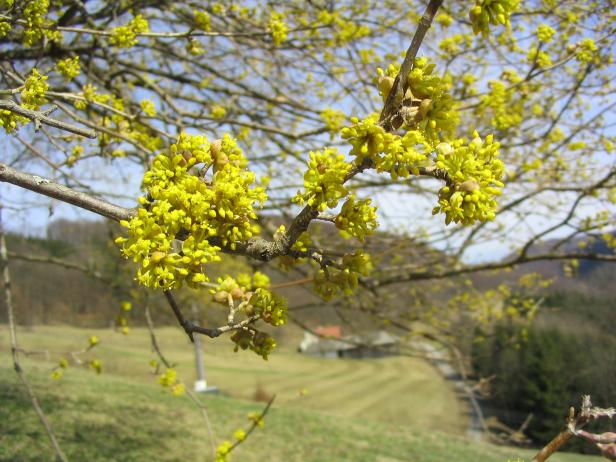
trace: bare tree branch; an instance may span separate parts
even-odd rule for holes
[[[90,276],[109,283],[109,278],[105,277],[97,270],[80,265],[76,263],[52,257],[45,257],[34,255],[21,254],[9,251],[8,254],[9,258],[35,263],[51,264],[60,266],[65,268],[82,272]]]
[[[7,182],[32,191],[79,207],[117,221],[124,220],[130,220],[135,213],[135,210],[121,207],[92,196],[69,188],[42,177],[22,172],[14,169],[5,164],[0,164],[0,182]]]
[[[606,418],[610,419],[616,415],[616,410],[612,408],[605,409],[601,408],[593,407],[589,396],[582,396],[582,404],[577,414],[573,407],[570,407],[566,421],[566,427],[535,455],[531,462],[543,462],[557,451],[574,436],[578,436],[581,432],[581,428],[585,426],[588,422],[601,418]]]
[[[58,108],[53,106],[43,111],[36,111],[24,108],[11,100],[4,99],[0,99],[0,109],[5,109],[30,119],[35,122],[35,131],[39,129],[41,124],[43,124],[66,131],[82,136],[93,139],[97,137],[96,131],[85,128],[72,124],[48,117],[49,114]]]
[[[430,0],[430,1],[420,21],[399,72],[394,82],[393,87],[388,96],[379,119],[387,131],[391,130],[391,126],[390,117],[396,112],[405,92],[408,87],[407,79],[413,67],[416,56],[423,40],[432,23],[434,16],[444,0]]]

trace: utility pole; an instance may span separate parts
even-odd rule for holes
[[[207,392],[207,383],[205,379],[204,365],[203,360],[203,355],[200,335],[196,334],[194,337],[195,359],[196,363],[197,379],[194,384],[194,391],[199,393],[200,392]],[[191,305],[193,321],[198,324],[196,303],[193,301]]]

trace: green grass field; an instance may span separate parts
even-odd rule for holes
[[[420,359],[395,357],[378,360],[325,360],[295,354],[291,341],[266,362],[250,353],[232,353],[230,342],[222,340],[205,342],[208,383],[220,387],[221,394],[202,397],[209,411],[217,443],[231,436],[234,430],[248,425],[246,413],[260,409],[264,404],[251,401],[257,388],[277,395],[275,405],[266,419],[266,428],[257,432],[234,453],[233,461],[342,461],[407,462],[452,461],[464,462],[501,461],[530,456],[531,452],[474,443],[463,438],[466,425],[465,410],[449,387],[432,367]],[[134,329],[128,337],[109,330],[91,330],[45,326],[30,330],[20,329],[20,346],[28,351],[49,349],[51,358],[48,362],[43,355],[24,359],[23,364],[69,458],[78,461],[162,461],[209,460],[209,439],[198,410],[187,397],[175,397],[161,388],[148,363],[152,357],[146,330]],[[52,460],[49,444],[23,389],[19,385],[10,363],[7,331],[4,325],[0,334],[0,461],[29,461]],[[48,374],[62,352],[81,350],[92,333],[100,337],[102,343],[92,352],[103,361],[104,374],[98,375],[79,366],[70,367],[60,381],[51,380]],[[190,386],[194,378],[192,347],[179,329],[163,328],[157,334],[163,353],[177,366],[180,377]],[[564,454],[552,458],[557,462],[591,461],[600,459]]]

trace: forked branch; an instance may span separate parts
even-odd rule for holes
[[[5,109],[32,120],[35,124],[35,130],[38,131],[41,124],[47,125],[56,128],[85,137],[93,139],[97,137],[96,131],[65,122],[49,117],[49,114],[58,108],[55,105],[43,111],[35,111],[23,107],[11,100],[4,99],[0,99],[0,109]]]

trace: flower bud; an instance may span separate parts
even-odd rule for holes
[[[432,100],[428,98],[422,100],[419,107],[418,112],[417,119],[422,120],[426,116],[432,104]]]
[[[476,5],[470,10],[469,14],[469,18],[471,22],[475,22],[479,17],[481,13],[482,9],[481,6],[477,5]]]
[[[235,288],[231,290],[231,295],[233,299],[238,299],[242,298],[243,294],[244,293],[242,289],[238,287]]]
[[[245,351],[249,347],[253,337],[253,334],[249,331],[241,330],[237,330],[231,337],[231,340],[240,348]]]
[[[222,139],[215,139],[210,145],[210,153],[212,158],[215,159],[218,157],[219,151],[220,153],[222,143]]]
[[[183,150],[181,153],[182,156],[187,163],[193,156],[193,153],[189,150]]]
[[[224,291],[218,291],[220,292],[216,292],[213,296],[214,301],[218,303],[225,304],[227,304],[228,298],[228,292]]]
[[[249,304],[245,306],[244,310],[247,316],[253,316],[255,313],[256,315],[256,310],[254,306]]]
[[[161,260],[165,258],[167,254],[165,252],[159,251],[155,251],[150,257],[150,259],[151,263],[155,264],[160,262]]]
[[[453,149],[451,145],[448,143],[444,142],[437,144],[436,149],[437,153],[441,155],[446,156],[452,153],[453,153]]]
[[[255,346],[260,347],[266,345],[271,336],[264,332],[259,331],[255,333],[253,340],[253,342]]]
[[[378,79],[378,88],[381,93],[382,93],[384,99],[385,97],[386,99],[393,87],[395,79],[391,77],[387,76],[380,76]]]
[[[223,169],[225,165],[229,163],[229,160],[227,156],[223,153],[219,153],[216,157],[214,163],[214,173]]]
[[[467,180],[458,185],[458,190],[465,192],[472,192],[477,190],[481,187],[480,186],[478,182],[474,180]]]

